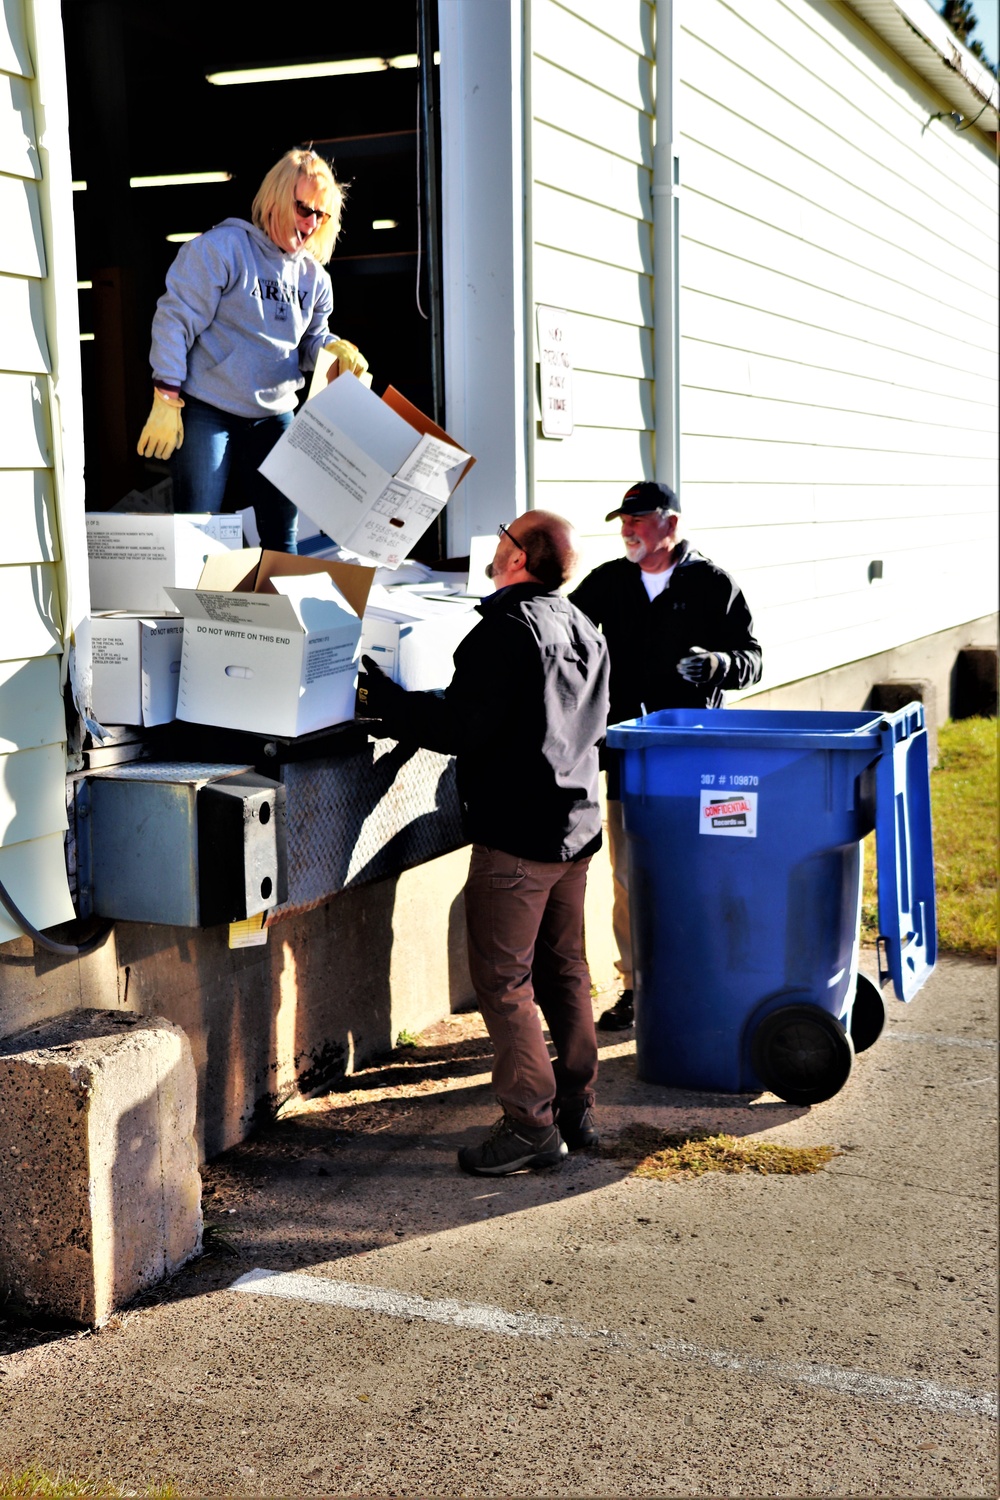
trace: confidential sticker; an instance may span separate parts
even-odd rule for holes
[[[700,799],[700,834],[742,837],[757,837],[757,792],[734,793],[724,797],[720,792],[707,791],[702,789]]]

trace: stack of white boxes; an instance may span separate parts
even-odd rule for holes
[[[306,403],[260,468],[316,525],[364,560],[351,562],[243,548],[241,516],[92,513],[87,516],[92,603],[93,709],[102,725],[152,725],[177,720],[290,738],[354,719],[359,656],[367,650],[406,688],[438,689],[450,682],[454,648],[476,621],[473,598],[447,598],[439,581],[423,590],[381,585],[371,594],[377,563],[394,574],[475,461],[391,386],[381,399],[353,378],[339,377]]]
[[[93,711],[101,725],[159,725],[175,719],[184,624],[165,587],[197,583],[208,556],[243,546],[240,515],[160,515],[105,512],[87,514],[87,528],[92,615],[90,620],[93,670]]]

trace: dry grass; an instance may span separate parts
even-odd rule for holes
[[[931,774],[931,789],[939,949],[995,960],[997,955],[998,795],[997,772],[997,719],[975,718],[944,723],[939,730],[939,763]],[[872,945],[879,931],[878,922],[875,834],[865,840],[865,869],[862,911],[862,939]]]
[[[52,1500],[68,1500],[72,1497],[113,1497],[118,1500],[122,1497],[142,1495],[150,1500],[179,1500],[180,1493],[171,1483],[151,1485],[140,1491],[119,1486],[110,1480],[93,1477],[80,1479],[67,1477],[60,1470],[54,1473],[39,1466],[32,1465],[17,1471],[0,1472],[0,1500],[19,1500],[23,1497],[48,1497]]]
[[[631,1175],[662,1180],[698,1178],[709,1172],[731,1173],[749,1171],[764,1175],[798,1175],[818,1172],[831,1160],[842,1153],[832,1146],[794,1147],[772,1142],[739,1139],[727,1134],[713,1134],[709,1132],[670,1133],[639,1123],[624,1126],[615,1141],[604,1147],[601,1153],[614,1159],[636,1161]]]

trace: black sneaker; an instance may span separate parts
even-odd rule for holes
[[[580,1101],[570,1101],[557,1105],[556,1122],[560,1133],[569,1151],[596,1150],[599,1145],[599,1135],[593,1113],[593,1107]]]
[[[458,1153],[458,1165],[465,1171],[479,1175],[496,1176],[507,1175],[524,1169],[557,1165],[567,1154],[567,1147],[555,1125],[541,1128],[533,1128],[523,1125],[504,1113],[497,1122],[488,1136],[476,1146],[462,1148]]]
[[[598,1029],[609,1031],[627,1030],[633,1026],[634,1020],[633,991],[629,988],[622,991],[614,1006],[601,1014],[596,1023]]]

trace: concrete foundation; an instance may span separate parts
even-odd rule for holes
[[[293,1095],[322,1089],[393,1046],[400,1030],[414,1031],[473,1002],[466,962],[461,893],[468,867],[468,849],[447,854],[397,876],[345,890],[315,909],[281,918],[268,931],[265,945],[230,950],[228,927],[193,928],[119,921],[100,949],[80,959],[53,956],[24,938],[0,947],[0,1037],[79,1006],[165,1017],[182,1028],[190,1041],[197,1076],[197,1146],[208,1159],[244,1138],[253,1127]]]
[[[996,654],[998,616],[990,615],[806,678],[761,691],[743,694],[738,702],[755,709],[819,709],[825,711],[857,711],[868,705],[874,684],[896,680],[931,682],[934,688],[940,719],[961,716],[960,654],[968,648],[989,648]]]
[[[873,684],[866,706],[887,713],[894,713],[915,701],[923,704],[928,738],[928,760],[931,770],[938,764],[938,730],[939,718],[936,687],[931,680],[915,680],[895,679],[887,682]]]
[[[998,659],[996,645],[967,647],[959,653],[955,670],[952,714],[956,718],[996,716],[998,703]]]
[[[39,1024],[0,1043],[0,1292],[16,1307],[96,1327],[142,1290],[160,1281],[201,1250],[200,1178],[195,1147],[195,1075],[190,1046],[181,1028],[164,1019],[86,1009]]]

